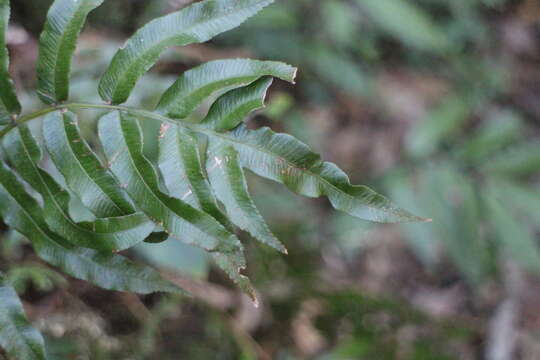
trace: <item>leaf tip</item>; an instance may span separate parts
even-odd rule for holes
[[[298,69],[296,66],[293,71],[292,78],[291,77],[291,82],[292,84],[296,84],[296,78],[298,74]]]

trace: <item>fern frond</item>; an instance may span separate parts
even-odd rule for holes
[[[160,136],[159,147],[159,166],[167,188],[170,194],[175,197],[190,203],[193,206],[211,215],[223,225],[231,230],[229,221],[218,207],[216,199],[204,174],[197,136],[192,130],[176,125],[165,125],[162,129]]]
[[[104,100],[113,104],[120,104],[126,101],[139,78],[154,65],[163,51],[170,46],[181,46],[208,41],[215,36],[238,26],[243,22],[273,2],[273,0],[206,0],[187,7],[179,11],[154,20],[149,23],[136,32],[116,54],[100,83],[99,90],[100,94]]]
[[[384,222],[423,221],[365,186],[354,186],[336,165],[325,162],[306,145],[289,135],[273,133],[270,129],[249,130],[243,123],[250,113],[264,106],[266,94],[275,77],[293,83],[297,69],[284,63],[246,59],[219,60],[206,63],[185,72],[162,96],[156,109],[146,110],[119,105],[127,100],[138,80],[157,60],[167,47],[205,41],[240,24],[274,0],[206,0],[155,20],[140,29],[116,54],[101,80],[98,90],[106,104],[68,103],[71,62],[77,39],[89,12],[99,6],[104,0],[55,0],[49,12],[44,31],[41,36],[38,66],[38,94],[49,107],[18,117],[20,107],[7,71],[8,63],[5,35],[9,13],[9,1],[0,0],[0,123],[5,125],[0,131],[0,140],[5,158],[0,161],[0,214],[5,224],[27,237],[39,258],[70,275],[108,289],[146,294],[153,292],[183,292],[153,269],[133,262],[116,253],[142,242],[180,241],[204,249],[227,275],[256,302],[254,290],[248,278],[241,273],[246,267],[243,245],[235,234],[235,226],[248,232],[256,239],[286,254],[285,246],[272,234],[249,194],[244,169],[281,183],[297,193],[311,197],[327,196],[335,208],[364,219]],[[43,341],[24,319],[21,306],[12,290],[0,283],[0,346],[24,359],[44,359]],[[75,112],[82,109],[107,110],[98,122],[98,135],[106,162],[102,160],[81,135]],[[154,164],[143,153],[143,139],[139,121],[160,121],[158,164]],[[217,96],[207,115],[198,123],[183,121],[204,102],[209,102]],[[83,222],[73,219],[71,205],[76,199],[96,218]],[[42,118],[43,145],[37,140],[27,122]],[[44,148],[64,181],[42,165]]]
[[[259,212],[249,194],[244,173],[239,161],[237,151],[232,147],[229,146],[217,149],[213,147],[209,149],[210,156],[208,158],[207,170],[211,183],[219,199],[225,206],[227,210],[227,214],[238,227],[248,232],[256,239],[270,246],[283,253],[287,253],[285,247],[273,234]]]
[[[0,167],[0,213],[5,223],[27,237],[31,242],[38,256],[48,263],[58,267],[66,273],[76,278],[88,281],[102,288],[121,291],[130,291],[140,293],[150,293],[158,291],[165,291],[180,292],[181,290],[164,279],[154,270],[145,266],[134,263],[119,255],[91,250],[73,246],[65,239],[52,232],[47,225],[44,218],[44,212],[37,201],[27,192],[12,170],[2,163]]]
[[[44,205],[44,217],[50,229],[66,239],[74,245],[102,251],[117,251],[127,249],[142,241],[149,235],[153,228],[153,224],[148,221],[142,214],[135,214],[112,218],[101,218],[91,222],[76,223],[69,214],[69,204],[72,196],[56,182],[51,175],[37,165],[42,156],[39,146],[27,126],[21,125],[10,133],[4,138],[3,145],[5,153],[21,177],[41,195]]]
[[[135,213],[136,209],[125,192],[116,181],[113,176],[101,162],[95,153],[81,136],[76,115],[71,112],[54,112],[46,116],[43,121],[43,137],[48,152],[55,165],[63,176],[67,185],[81,200],[84,205],[97,217],[107,217],[122,216]]]
[[[201,129],[209,138],[211,142],[224,143],[234,147],[239,154],[242,166],[263,177],[282,183],[292,191],[304,196],[313,197],[327,196],[330,201],[335,208],[362,219],[379,222],[411,222],[426,221],[398,207],[386,198],[378,194],[366,186],[356,186],[351,184],[346,174],[334,164],[322,161],[319,155],[311,151],[309,147],[295,138],[287,134],[277,134],[268,128],[264,128],[257,130],[249,130],[245,125],[241,125],[231,132],[223,133],[207,129]]]
[[[111,169],[138,207],[173,237],[191,245],[197,246],[213,253],[218,253],[218,265],[224,269],[229,275],[237,273],[246,266],[245,260],[242,252],[243,246],[235,235],[230,232],[212,216],[191,206],[182,200],[170,196],[161,191],[164,187],[160,183],[158,174],[153,164],[142,154],[142,135],[137,119],[126,113],[115,111],[102,118],[99,124],[99,134],[107,157],[111,165]]]

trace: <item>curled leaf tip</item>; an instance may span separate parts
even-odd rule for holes
[[[298,68],[295,67],[294,70],[292,77],[291,83],[294,85],[295,83],[296,85],[296,79],[298,72]]]

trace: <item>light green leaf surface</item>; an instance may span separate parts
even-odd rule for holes
[[[196,245],[210,251],[240,251],[242,247],[238,239],[221,225],[211,216],[198,210],[181,200],[167,195],[162,190],[157,172],[152,163],[142,154],[142,135],[138,122],[133,116],[118,112],[111,112],[101,119],[99,125],[99,133],[106,155],[110,162],[112,171],[135,203],[149,217],[173,236],[189,244]]]
[[[151,264],[163,269],[168,269],[176,271],[188,276],[199,279],[207,279],[209,271],[210,259],[206,251],[197,247],[191,246],[167,237],[164,242],[156,243],[141,243],[134,248],[135,252]]]
[[[185,118],[206,99],[219,91],[229,90],[247,85],[264,76],[271,76],[294,83],[297,69],[289,65],[279,62],[244,59],[233,59],[229,60],[218,60],[206,63],[185,72],[163,95],[156,110],[172,118]]]
[[[49,228],[75,245],[102,251],[114,251],[126,249],[144,240],[155,227],[143,214],[139,213],[112,218],[102,218],[91,222],[77,223],[72,220],[69,213],[70,194],[65,190],[53,179],[51,175],[39,167],[38,164],[42,157],[40,148],[26,125],[21,125],[11,132],[4,138],[3,145],[9,159],[23,179],[29,184],[42,196],[44,204],[44,216]]]
[[[129,291],[144,294],[161,291],[168,292],[180,292],[180,289],[161,277],[159,273],[148,267],[133,263],[122,256],[110,253],[99,253],[93,250],[74,247],[50,231],[43,217],[44,212],[36,200],[25,191],[24,187],[11,170],[1,163],[0,168],[0,213],[5,223],[30,239],[35,250],[39,257],[50,264],[58,267],[66,273],[81,280],[85,280],[106,289],[122,291]]]
[[[413,215],[395,205],[387,199],[365,186],[351,185],[347,175],[334,164],[322,161],[319,155],[312,152],[308,146],[288,134],[278,134],[267,128],[262,128],[254,131],[247,129],[243,124],[233,131],[226,133],[220,133],[199,127],[198,129],[210,137],[211,141],[223,142],[233,146],[238,152],[242,166],[261,176],[284,184],[292,191],[305,196],[312,197],[327,196],[335,208],[362,219],[380,222],[413,222],[426,220]]]
[[[287,253],[286,249],[270,230],[268,226],[259,212],[249,193],[244,173],[238,158],[238,154],[234,148],[230,146],[223,146],[223,143],[215,142],[211,142],[208,150],[209,154],[208,158],[207,171],[213,188],[220,201],[225,205],[228,215],[233,222],[242,229],[249,232],[256,239],[274,248],[283,253]]]
[[[267,92],[273,81],[272,78],[263,78],[243,88],[232,90],[222,96],[213,104],[205,118],[203,119],[202,124],[219,132],[227,131],[233,129],[246,120],[246,116],[253,111],[264,107],[264,102]]]
[[[154,20],[149,23],[136,32],[116,54],[100,83],[99,90],[101,97],[106,101],[115,104],[119,104],[126,101],[139,78],[155,64],[163,50],[171,46],[182,46],[187,44],[204,42],[221,33],[236,27],[266,6],[271,4],[274,0],[205,0],[194,4],[179,11]]]
[[[47,15],[47,19],[40,37],[39,46],[39,55],[37,64],[38,84],[38,94],[45,103],[56,103],[67,99],[69,95],[69,81],[72,57],[75,51],[77,39],[89,12],[102,4],[103,0],[56,0],[52,5]]]
[[[142,154],[142,135],[138,122],[133,116],[119,112],[111,112],[102,118],[99,123],[99,135],[113,172],[136,204],[144,213],[173,237],[188,244],[200,247],[210,252],[216,262],[229,276],[233,280],[254,299],[253,291],[249,280],[239,273],[246,265],[243,253],[243,247],[239,240],[214,218],[208,214],[195,208],[183,201],[165,194],[157,172],[152,163]]]
[[[16,115],[20,113],[21,107],[16,95],[15,89],[12,82],[8,71],[9,65],[9,55],[6,42],[6,36],[10,14],[10,4],[9,0],[0,0],[0,124],[5,124],[11,121],[14,114]]]
[[[194,207],[207,213],[226,227],[230,229],[230,223],[219,208],[217,202],[203,171],[196,134],[189,130],[175,125],[165,124],[162,128],[159,145],[159,165],[164,180],[170,195],[187,202]]]
[[[31,325],[27,319],[21,302],[13,287],[6,283],[4,276],[0,272],[0,346],[4,349],[11,358],[21,360],[39,360],[46,359],[46,354],[44,342],[42,335],[34,328]]]
[[[103,165],[90,147],[81,136],[76,115],[70,112],[53,112],[45,117],[43,121],[43,138],[48,151],[54,163],[65,179],[67,185],[75,194],[79,196],[83,204],[98,217],[104,217],[121,216],[135,213],[136,210],[124,191],[109,172]]]

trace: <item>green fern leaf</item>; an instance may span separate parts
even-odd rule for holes
[[[116,253],[144,241],[153,243],[172,238],[204,249],[230,278],[256,302],[251,281],[241,273],[246,266],[242,244],[234,233],[234,224],[264,243],[286,253],[285,248],[271,232],[250,196],[243,168],[284,184],[293,191],[310,197],[327,196],[335,208],[364,219],[385,222],[423,221],[364,186],[353,186],[346,175],[335,165],[325,162],[306,145],[289,135],[273,133],[270,129],[249,130],[242,123],[251,112],[264,106],[264,99],[273,77],[294,83],[296,68],[283,63],[245,59],[218,60],[206,63],[186,72],[163,94],[155,112],[118,105],[127,100],[140,77],[153,66],[165,48],[206,41],[241,24],[274,0],[203,0],[181,10],[154,20],[136,32],[116,54],[98,85],[99,94],[108,104],[68,103],[71,63],[77,39],[89,13],[102,4],[104,0],[55,0],[49,11],[39,45],[38,74],[38,95],[48,107],[20,117],[21,108],[8,73],[9,58],[5,38],[10,9],[8,0],[0,0],[0,125],[6,125],[0,131],[4,157],[0,163],[0,215],[7,226],[27,237],[39,258],[70,275],[107,289],[147,294],[158,291],[183,292],[152,269],[132,262]],[[14,291],[0,280],[0,343],[11,356],[26,359],[45,359],[42,338],[28,325]],[[84,109],[111,111],[99,120],[98,133],[107,161],[106,166],[81,135],[74,111]],[[143,139],[137,118],[157,119],[162,124],[159,143],[159,171],[143,154]],[[43,144],[63,180],[52,176],[53,171],[43,168],[41,146],[25,123],[43,117]],[[200,123],[184,121],[202,104],[220,95]],[[93,214],[93,220],[79,223],[76,209]]]
[[[10,14],[9,0],[0,0],[0,124],[6,124],[12,120],[13,115],[18,115],[21,111],[21,107],[16,95],[15,89],[8,73],[9,63],[9,56],[6,44],[6,35]]]
[[[245,120],[249,113],[260,108],[264,107],[264,100],[268,89],[273,81],[271,78],[263,78],[246,87],[230,91],[222,96],[213,104],[208,113],[201,123],[216,131],[221,132],[231,130],[235,128]]]
[[[240,251],[242,247],[238,239],[209,215],[198,210],[181,200],[168,196],[163,192],[156,169],[142,153],[142,135],[137,121],[133,116],[119,112],[112,112],[101,118],[99,125],[99,134],[112,171],[139,208],[147,214],[151,219],[164,228],[172,235],[191,245],[199,246],[210,251]]]
[[[99,135],[113,172],[136,204],[151,219],[168,232],[170,236],[191,245],[200,247],[210,252],[218,265],[238,284],[253,297],[253,291],[248,279],[238,273],[246,266],[243,254],[243,246],[234,234],[230,233],[226,228],[210,215],[195,208],[183,201],[165,194],[157,172],[152,163],[142,154],[142,135],[137,121],[133,116],[120,112],[111,112],[99,120]]]
[[[203,211],[210,215],[231,232],[233,227],[217,205],[217,201],[203,172],[196,135],[188,129],[172,124],[164,124],[160,141],[159,165],[166,185],[171,195],[180,198],[189,203],[194,207]],[[212,256],[217,265],[223,269],[234,282],[256,302],[254,290],[248,278],[240,274],[244,262],[243,258],[231,261],[229,253],[213,252]],[[240,263],[241,267],[237,267],[236,263]]]
[[[26,317],[22,304],[13,287],[6,283],[4,276],[0,272],[0,344],[7,352],[10,357],[14,359],[27,360],[39,360],[46,359],[45,347],[43,338],[39,332],[31,326]]]
[[[196,134],[189,130],[175,125],[169,125],[165,124],[160,135],[159,150],[159,166],[165,183],[170,195],[183,200],[189,203],[193,206],[209,214],[222,224],[230,229],[230,223],[219,208],[217,202],[208,182],[204,175]]]
[[[65,179],[66,183],[73,192],[79,196],[83,204],[98,217],[108,217],[121,216],[135,213],[136,209],[114,178],[103,165],[81,135],[78,127],[76,115],[70,112],[53,112],[43,119],[43,137],[48,151],[54,163]]]
[[[69,93],[69,81],[72,56],[75,51],[77,39],[89,12],[102,4],[103,0],[56,0],[52,5],[48,13],[46,22],[39,43],[39,55],[37,64],[38,84],[38,94],[45,103],[50,104],[67,100]]]
[[[154,227],[143,214],[139,213],[113,218],[106,218],[98,219],[93,222],[85,222],[77,223],[72,220],[69,213],[70,194],[66,191],[45,171],[37,165],[41,158],[41,152],[29,129],[25,125],[21,125],[6,136],[3,143],[6,154],[22,178],[29,184],[42,196],[44,204],[44,216],[47,223],[52,230],[71,242],[72,244],[101,251],[116,251],[128,248],[142,241],[150,234]]]
[[[0,212],[6,224],[27,237],[31,242],[38,256],[50,264],[58,267],[66,273],[76,278],[88,281],[102,288],[121,291],[130,291],[143,294],[155,292],[181,292],[181,290],[166,280],[156,271],[148,267],[133,263],[121,256],[109,253],[99,253],[93,250],[74,247],[50,231],[43,217],[44,212],[36,200],[25,191],[24,186],[17,178],[9,168],[2,163],[0,167]]]
[[[253,237],[283,253],[287,253],[286,249],[281,243],[272,233],[264,220],[260,214],[249,194],[243,170],[240,164],[236,150],[232,146],[221,147],[222,143],[211,142],[208,159],[207,170],[212,186],[221,202],[225,205],[228,215],[234,223],[242,229],[248,231]]]
[[[99,91],[103,100],[115,104],[119,104],[126,101],[139,78],[155,64],[163,50],[171,46],[180,46],[207,41],[219,34],[236,27],[266,6],[271,4],[274,0],[206,0],[194,4],[179,11],[162,17],[152,21],[137,31],[133,37],[127,41],[124,47],[118,51],[100,82]]]
[[[222,142],[235,148],[238,152],[242,166],[251,170],[261,176],[276,181],[285,185],[291,190],[301,195],[312,197],[327,196],[335,208],[362,219],[380,222],[413,222],[426,220],[413,215],[395,205],[387,199],[365,186],[356,186],[351,184],[346,174],[333,163],[323,162],[318,154],[313,153],[308,146],[288,134],[277,134],[268,128],[263,128],[255,131],[247,129],[244,125],[240,125],[236,130],[226,133],[219,133],[215,131],[198,127],[199,131],[208,135],[211,141]]]
[[[229,90],[247,85],[264,76],[273,76],[293,83],[297,69],[281,62],[261,61],[246,59],[233,59],[231,60],[217,60],[203,64],[186,72],[164,93],[157,107],[157,111],[173,118],[185,118],[207,98],[219,91]]]

